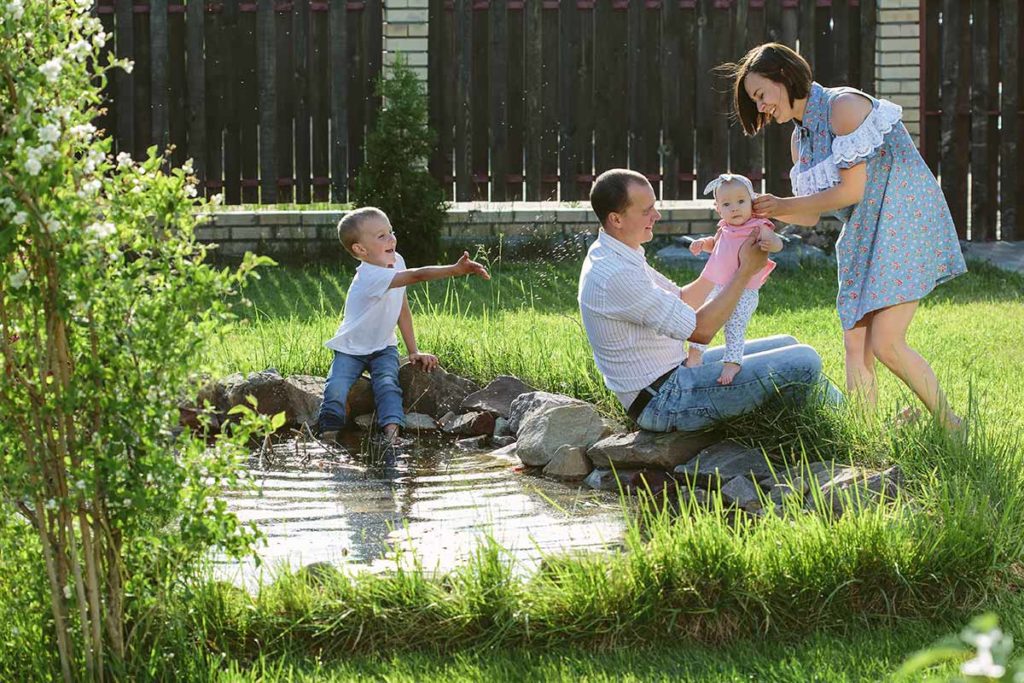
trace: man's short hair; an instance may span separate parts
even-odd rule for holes
[[[603,227],[611,212],[620,213],[626,210],[629,205],[629,190],[631,185],[650,186],[649,181],[645,176],[635,171],[627,169],[611,169],[601,173],[595,181],[590,193],[590,201],[600,223]]]
[[[361,229],[364,222],[371,217],[382,219],[390,224],[388,217],[381,209],[374,207],[361,207],[345,214],[339,222],[337,226],[338,237],[346,251],[354,256],[352,247],[361,237]]]
[[[759,112],[756,105],[746,92],[744,81],[748,73],[756,73],[776,83],[782,84],[787,90],[790,106],[798,99],[803,99],[809,96],[813,78],[812,71],[807,61],[794,50],[785,45],[777,43],[766,43],[753,48],[737,63],[724,64],[715,69],[733,81],[734,114],[738,117],[745,135],[754,135],[770,122],[771,117],[766,113]]]

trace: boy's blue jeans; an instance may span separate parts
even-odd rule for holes
[[[721,346],[710,349],[704,354],[702,366],[688,368],[682,365],[663,383],[638,417],[637,423],[642,429],[659,432],[700,430],[720,419],[749,413],[777,394],[800,400],[817,398],[827,404],[836,405],[842,402],[842,393],[821,374],[821,358],[813,348],[799,343],[791,336],[779,335],[750,341],[745,344],[741,370],[730,385],[720,385],[717,381],[722,369],[722,358],[725,348]]]
[[[378,424],[382,427],[389,424],[404,424],[401,388],[398,379],[399,359],[397,347],[390,346],[367,355],[351,355],[336,351],[325,385],[324,398],[318,417],[318,428],[320,432],[338,430],[346,424],[346,402],[350,389],[368,366],[375,400]]]

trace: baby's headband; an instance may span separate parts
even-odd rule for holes
[[[737,174],[726,173],[720,175],[708,183],[704,190],[704,195],[710,194],[714,196],[720,186],[730,182],[738,182],[744,185],[748,191],[752,199],[756,197],[754,189],[751,182],[747,177]]]

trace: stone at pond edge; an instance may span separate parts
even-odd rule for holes
[[[528,421],[530,413],[539,412],[563,405],[590,405],[583,401],[563,395],[539,391],[535,391],[523,394],[513,400],[510,408],[509,421],[510,433],[517,436],[524,421]]]
[[[698,433],[678,432],[660,433],[645,431],[637,431],[625,434],[614,434],[603,439],[592,445],[586,452],[596,467],[608,467],[613,465],[617,468],[636,467],[656,467],[667,470],[689,461],[703,449],[716,441],[717,437],[710,433]]]
[[[543,474],[556,479],[569,480],[581,479],[587,476],[593,468],[585,453],[583,448],[566,445],[563,445],[556,450],[551,460],[543,469]]]
[[[619,483],[616,477],[616,472],[610,469],[596,468],[584,479],[584,484],[593,489],[611,491],[619,491]],[[617,472],[620,477],[626,476],[629,473]]]
[[[648,469],[625,473],[621,475],[626,493],[635,495],[641,492],[650,494],[656,497],[676,490],[678,483],[672,476],[661,470],[652,470]]]
[[[723,441],[703,450],[691,461],[675,468],[674,472],[691,483],[705,488],[719,486],[737,476],[742,476],[759,480],[769,475],[771,470],[765,456],[760,449],[747,448],[733,441]]]
[[[486,455],[505,462],[511,465],[516,466],[520,465],[520,460],[516,454],[517,444],[514,442],[510,444],[489,452]]]
[[[496,447],[502,447],[516,442],[515,438],[511,436],[493,436],[491,439],[492,444]]]
[[[439,367],[430,372],[426,372],[416,365],[407,362],[399,368],[399,381],[403,395],[403,405],[407,411],[424,413],[434,416],[440,416],[450,411],[457,411],[460,405],[467,395],[478,390],[479,386],[470,380],[450,373]]]
[[[346,415],[360,415],[374,412],[376,408],[374,396],[370,380],[365,377],[359,377],[352,386],[347,397],[346,404]]]
[[[490,435],[493,431],[494,417],[492,414],[484,412],[476,412],[459,415],[442,425],[442,430],[447,433],[464,436]]]
[[[436,431],[438,428],[437,422],[431,416],[420,413],[406,413],[404,419],[404,429],[411,431]]]
[[[488,446],[488,441],[490,437],[486,434],[460,439],[456,441],[456,446],[462,450],[473,451],[486,450]]]
[[[317,377],[301,375],[296,375],[285,378],[272,369],[258,373],[251,373],[244,381],[227,387],[226,393],[228,402],[232,407],[241,404],[247,404],[246,396],[253,396],[257,401],[257,411],[263,415],[272,415],[284,412],[287,426],[299,426],[303,424],[315,425],[323,395],[323,380]]]
[[[514,437],[510,428],[509,420],[504,417],[498,417],[495,421],[495,426],[493,434],[496,437],[506,437],[510,436]]]
[[[612,431],[613,427],[591,405],[583,403],[576,405],[559,405],[546,410],[533,410],[528,413],[517,434],[518,453],[524,464],[531,466],[543,466],[548,464],[560,446],[565,445],[587,448]]]
[[[522,394],[535,391],[536,390],[514,376],[502,375],[494,379],[484,388],[465,397],[461,404],[461,409],[465,411],[485,411],[493,413],[502,418],[509,418],[512,402]]]
[[[724,503],[736,505],[748,511],[756,510],[762,508],[759,489],[747,476],[738,476],[733,478],[720,488]]]

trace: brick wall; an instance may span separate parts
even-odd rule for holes
[[[428,33],[428,0],[387,0],[384,15],[385,24],[384,29],[384,68],[386,73],[396,54],[401,53],[423,83],[427,84],[427,69],[428,57],[427,53]]]
[[[920,107],[920,44],[919,40],[920,0],[878,0],[876,51],[876,96],[895,102],[903,107],[903,120],[915,143],[919,141],[921,116]]]

